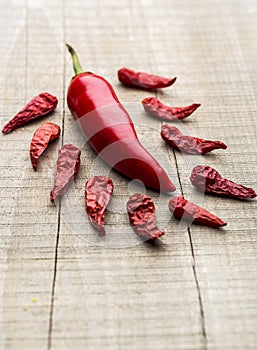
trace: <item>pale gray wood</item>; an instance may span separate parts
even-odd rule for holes
[[[54,164],[53,157],[61,143],[61,140],[54,143],[48,151],[41,158],[37,173],[32,168],[29,155],[30,142],[34,132],[43,121],[39,120],[34,122],[7,135],[0,135],[1,154],[1,221],[1,243],[0,320],[1,349],[46,349],[48,345],[49,321],[51,308],[52,288],[54,272],[56,237],[58,225],[58,210],[49,202],[49,195],[52,184],[52,169]],[[34,96],[43,91],[47,91],[59,97],[59,103],[55,113],[45,119],[61,124],[62,116],[63,69],[62,58],[62,48],[59,41],[59,35],[55,37],[55,23],[61,6],[55,7],[48,1],[44,5],[39,2],[9,2],[1,1],[0,44],[1,58],[1,127],[15,114]]]
[[[179,83],[174,87],[174,91],[178,88],[179,98],[176,94],[176,103],[202,102],[202,106],[188,121],[179,126],[185,133],[211,139],[220,139],[229,145],[227,151],[217,150],[214,154],[202,157],[186,157],[176,152],[176,157],[184,195],[188,198],[193,199],[228,222],[228,226],[219,232],[201,227],[191,226],[190,231],[194,251],[196,278],[198,280],[203,307],[203,320],[206,332],[207,349],[255,349],[257,344],[256,323],[257,319],[256,242],[256,200],[247,203],[207,196],[203,199],[192,187],[189,181],[189,177],[192,167],[196,164],[209,164],[218,170],[226,177],[250,187],[256,188],[256,119],[257,102],[252,73],[257,70],[252,58],[257,52],[253,37],[254,27],[253,14],[257,12],[252,2],[223,3],[217,1],[207,8],[203,2],[199,2],[194,8],[189,4],[182,17],[190,13],[192,21],[188,20],[186,25],[181,21],[184,31],[180,38],[181,51],[170,48],[170,52],[174,52],[172,57],[181,71]],[[168,51],[164,40],[159,40],[157,52]],[[158,21],[160,22],[168,15],[160,10]],[[190,96],[191,100],[180,100],[181,96]],[[163,96],[165,102],[173,101],[167,96]],[[154,33],[157,26],[157,20],[155,25],[151,26]],[[184,1],[179,9],[184,10]],[[176,45],[172,40],[170,46]]]
[[[257,103],[255,82],[256,70],[256,4],[253,0],[228,2],[196,0],[170,1],[75,1],[28,1],[1,2],[0,37],[0,80],[0,109],[3,124],[34,95],[45,90],[57,95],[60,102],[55,113],[47,119],[64,125],[64,135],[42,157],[37,174],[32,170],[28,151],[31,138],[40,121],[34,123],[9,135],[0,136],[1,158],[1,220],[0,347],[5,349],[255,349],[257,344],[256,217],[256,200],[246,202],[203,196],[193,189],[189,181],[190,170],[197,163],[207,163],[216,168],[225,176],[245,185],[256,188],[256,119]],[[141,141],[162,163],[177,187],[176,195],[183,194],[228,221],[228,226],[221,231],[192,225],[189,230],[170,216],[167,206],[169,197],[147,190],[157,205],[157,224],[167,232],[156,246],[139,242],[128,224],[125,208],[129,194],[141,190],[102,164],[86,143],[71,116],[65,101],[66,91],[73,72],[69,55],[64,46],[65,41],[71,43],[77,50],[84,68],[104,76],[110,81],[131,114]],[[219,139],[228,144],[229,148],[203,157],[191,157],[182,155],[165,146],[159,135],[161,123],[145,115],[140,102],[143,98],[154,94],[122,87],[116,77],[117,69],[123,66],[169,76],[178,76],[177,84],[160,92],[156,95],[167,104],[180,106],[199,101],[202,105],[186,122],[175,124],[185,133],[212,139]],[[111,176],[116,187],[106,219],[107,237],[100,240],[88,223],[84,210],[84,189],[86,180],[92,175],[103,173]],[[57,152],[63,143],[71,143],[81,148],[81,167],[76,181],[61,202],[60,213],[49,201]]]

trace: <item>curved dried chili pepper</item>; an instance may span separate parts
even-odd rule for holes
[[[50,122],[46,122],[40,126],[35,132],[32,139],[30,146],[30,152],[31,162],[34,169],[35,170],[37,170],[38,160],[41,155],[45,150],[48,146],[50,142],[58,138],[60,134],[60,127],[56,124]]]
[[[149,97],[142,100],[143,108],[144,106],[145,111],[156,118],[168,121],[180,120],[186,118],[192,114],[199,106],[202,106],[199,104],[192,104],[188,106],[184,107],[171,107],[163,104],[161,101],[154,97]]]
[[[182,152],[190,154],[205,154],[212,151],[216,149],[226,149],[227,147],[223,142],[219,141],[213,141],[195,137],[183,135],[178,128],[164,124],[161,129],[161,136],[165,142],[174,148]]]
[[[112,180],[104,176],[94,176],[86,182],[85,199],[86,197],[86,210],[89,216],[91,222],[98,232],[100,236],[105,236],[104,222],[106,210],[112,194],[114,186]]]
[[[58,101],[56,97],[46,92],[44,92],[35,97],[17,114],[3,127],[2,131],[4,134],[12,131],[30,122],[35,119],[46,115],[53,111],[56,108]]]
[[[170,210],[177,219],[181,219],[198,224],[206,225],[214,228],[218,228],[227,225],[227,223],[223,221],[219,218],[205,209],[179,196],[170,200],[168,205]]]
[[[190,179],[192,184],[201,191],[219,196],[228,197],[236,199],[247,199],[256,197],[256,192],[252,188],[248,188],[242,185],[236,183],[221,176],[218,171],[209,166],[199,165],[194,167],[191,174]]]
[[[165,192],[174,191],[175,187],[170,180],[166,172],[161,166],[142,145],[139,141],[132,121],[128,113],[119,101],[112,87],[103,77],[90,73],[83,72],[75,52],[68,44],[67,46],[72,56],[75,75],[71,82],[68,90],[67,99],[68,105],[71,112],[87,139],[90,146],[100,155],[102,159],[121,174],[131,179],[139,179],[147,186],[159,191]]]
[[[118,70],[118,78],[120,82],[127,86],[132,87],[139,88],[150,91],[160,88],[164,88],[170,86],[175,83],[176,79],[176,77],[172,78],[168,78],[143,72],[136,72],[128,68],[122,68]]]
[[[75,146],[71,144],[66,144],[59,150],[55,170],[54,185],[52,190],[50,194],[50,200],[53,202],[59,197],[65,193],[68,187],[73,180],[76,176],[78,172],[80,164],[80,155],[81,151]]]
[[[147,239],[156,239],[164,235],[164,232],[159,230],[156,225],[155,218],[155,207],[153,202],[151,198],[143,194],[133,194],[129,199],[127,203],[127,210],[129,218],[130,224],[133,228],[136,233],[142,238]]]

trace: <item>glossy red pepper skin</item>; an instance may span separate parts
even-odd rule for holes
[[[106,209],[111,198],[113,191],[114,186],[111,179],[104,176],[94,176],[86,182],[85,198],[86,202],[86,210],[88,214],[90,221],[93,226],[98,232],[100,236],[105,236],[104,220],[105,218]]]
[[[50,201],[54,202],[61,196],[66,192],[70,184],[74,179],[79,171],[80,163],[80,157],[81,151],[77,147],[72,144],[66,144],[59,150],[55,170],[54,183],[53,188],[50,194]]]
[[[228,224],[216,216],[205,209],[179,196],[170,200],[168,205],[171,212],[177,219],[181,219],[197,224],[199,224],[215,228],[223,227]]]
[[[5,134],[17,129],[18,128],[27,124],[35,119],[39,118],[48,114],[56,108],[58,101],[56,97],[46,92],[45,92],[36,96],[19,112],[3,127],[2,132]]]
[[[191,136],[183,135],[178,128],[164,124],[161,129],[161,136],[167,144],[183,153],[192,154],[205,154],[212,151],[216,149],[226,149],[227,147],[223,142],[219,141],[206,140],[204,139]]]
[[[143,98],[142,103],[144,108],[147,113],[154,117],[158,119],[169,121],[181,120],[190,116],[197,108],[201,106],[200,104],[192,104],[188,106],[184,107],[174,107],[168,106],[162,103],[161,101],[154,97],[149,97],[144,99]]]
[[[49,122],[45,122],[36,130],[33,136],[30,146],[30,156],[32,165],[35,171],[36,169],[37,171],[38,160],[39,158],[46,149],[48,147],[49,143],[58,138],[60,134],[60,127],[56,124]]]
[[[191,174],[190,179],[191,183],[202,192],[224,197],[228,197],[236,199],[248,199],[256,197],[256,192],[252,188],[248,188],[244,186],[222,177],[218,171],[209,166],[205,165],[199,165],[194,167]]]
[[[144,239],[150,240],[148,239],[154,240],[164,235],[164,232],[158,229],[156,225],[155,216],[155,206],[151,198],[145,195],[140,193],[136,193],[130,197],[127,203],[127,210],[129,218],[130,224],[133,228],[137,235]]]
[[[175,190],[175,187],[164,170],[160,165],[141,144],[138,139],[133,123],[126,109],[122,106],[111,85],[103,77],[90,73],[80,73],[73,78],[68,89],[67,98],[68,106],[73,116],[78,123],[86,138],[90,146],[101,156],[103,160],[120,173],[128,178],[141,180],[146,186],[162,192],[170,192]]]
[[[119,81],[125,85],[130,87],[139,88],[150,91],[161,88],[165,88],[175,83],[176,79],[176,77],[172,78],[168,78],[143,72],[137,72],[132,70],[128,68],[122,68],[118,70],[118,77]]]

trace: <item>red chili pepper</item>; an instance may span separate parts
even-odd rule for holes
[[[50,194],[50,200],[53,202],[58,198],[65,193],[68,187],[73,180],[76,176],[78,172],[80,165],[80,155],[81,151],[78,148],[71,144],[66,144],[59,150],[58,155],[55,171],[54,185],[52,190]]]
[[[40,126],[35,132],[32,139],[30,146],[30,152],[31,162],[34,169],[35,170],[37,170],[38,160],[41,155],[45,150],[48,146],[50,142],[58,138],[60,134],[60,127],[56,124],[50,122],[46,122]]]
[[[98,232],[100,236],[105,236],[104,222],[106,210],[108,204],[112,195],[114,186],[112,180],[104,176],[95,176],[91,178],[86,182],[86,210],[89,216],[91,222]]]
[[[248,188],[242,185],[236,183],[221,176],[218,171],[209,166],[197,165],[199,166],[194,167],[190,177],[191,183],[201,191],[212,194],[225,197],[230,197],[236,199],[247,199],[256,197],[256,193],[252,188]]]
[[[176,79],[176,77],[172,78],[166,78],[161,76],[153,75],[148,73],[140,72],[136,72],[128,68],[123,68],[118,70],[118,78],[120,82],[127,86],[132,87],[139,88],[150,91],[160,88],[164,88],[170,86],[175,83]]]
[[[144,106],[145,111],[156,118],[168,121],[180,120],[185,118],[189,116],[200,106],[202,105],[198,104],[192,104],[188,106],[184,107],[171,107],[163,104],[161,101],[154,97],[149,97],[142,100],[143,108]]]
[[[8,133],[26,124],[35,119],[46,115],[53,111],[56,108],[58,101],[56,97],[46,92],[44,92],[35,97],[17,114],[6,124],[2,130],[3,133]]]
[[[111,85],[102,77],[91,73],[83,72],[75,52],[69,45],[67,45],[72,57],[74,70],[76,75],[72,80],[68,89],[67,100],[70,111],[79,124],[90,145],[109,165],[128,178],[141,180],[145,185],[154,189],[165,192],[174,191],[175,187],[169,179],[166,173],[160,165],[143,147],[139,141],[132,121],[129,115],[118,99]]]
[[[130,197],[127,203],[127,210],[130,222],[130,224],[133,228],[136,233],[142,238],[147,239],[156,239],[164,235],[164,232],[159,230],[156,225],[155,218],[155,207],[153,202],[151,198],[143,194],[135,194]]]
[[[221,227],[227,225],[227,223],[223,221],[219,218],[205,209],[179,196],[170,200],[168,205],[170,210],[177,219],[181,219],[198,224],[209,226],[215,228]]]
[[[182,152],[190,154],[205,154],[213,150],[218,149],[226,149],[227,147],[223,142],[207,140],[191,136],[187,136],[182,134],[179,129],[173,126],[163,125],[161,129],[161,136],[165,142],[169,144],[172,147]]]

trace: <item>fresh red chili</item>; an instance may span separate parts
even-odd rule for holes
[[[188,106],[184,107],[171,107],[164,104],[161,101],[154,97],[149,97],[142,100],[143,108],[144,106],[145,111],[156,118],[168,121],[180,120],[186,118],[192,114],[199,106],[202,106],[199,104],[192,104]]]
[[[177,219],[182,219],[194,223],[209,226],[215,228],[221,227],[227,225],[227,223],[223,221],[219,218],[205,209],[179,196],[170,200],[168,205],[170,210]]]
[[[118,78],[120,82],[127,86],[132,87],[139,88],[150,91],[161,88],[164,88],[170,86],[175,83],[176,79],[176,77],[172,78],[168,78],[143,72],[136,72],[128,68],[122,68],[118,70]]]
[[[30,146],[30,152],[31,162],[34,169],[35,170],[37,170],[38,160],[39,158],[48,146],[50,142],[58,138],[60,134],[60,127],[56,124],[50,122],[46,122],[40,126],[35,132],[32,139]]]
[[[98,232],[100,236],[105,236],[104,222],[106,210],[112,194],[114,186],[112,180],[104,176],[94,176],[86,182],[86,189],[85,193],[86,203],[86,210],[89,216],[89,218],[92,224]]]
[[[81,151],[78,148],[71,144],[66,144],[59,150],[55,170],[54,185],[52,190],[50,194],[50,200],[53,202],[58,198],[65,193],[68,187],[73,180],[76,176],[78,172],[80,165],[80,155]]]
[[[194,167],[191,174],[190,179],[192,184],[201,191],[207,193],[225,197],[230,197],[236,199],[247,199],[256,197],[256,192],[252,188],[248,188],[244,186],[222,177],[218,171],[209,166],[205,165],[199,165]]]
[[[68,89],[67,100],[70,111],[79,124],[90,145],[109,165],[128,178],[141,180],[145,185],[159,191],[167,192],[175,190],[175,187],[169,179],[165,171],[160,165],[146,150],[139,141],[132,121],[129,115],[118,99],[112,87],[103,77],[87,72],[83,72],[75,52],[69,45],[67,45],[72,57],[74,70],[76,75],[72,80]]]
[[[226,149],[227,147],[223,142],[219,141],[213,141],[195,137],[183,135],[178,128],[164,124],[161,129],[161,136],[165,142],[174,148],[184,153],[193,154],[205,154],[212,151],[216,149]]]
[[[127,210],[129,218],[130,224],[138,235],[139,236],[144,239],[156,239],[164,235],[164,232],[159,230],[156,225],[155,214],[155,206],[151,198],[143,194],[133,194],[129,199],[127,203]]]
[[[5,134],[10,132],[26,124],[35,119],[46,115],[53,111],[56,108],[58,101],[56,97],[46,92],[44,92],[35,97],[19,112],[3,127],[2,132]]]

